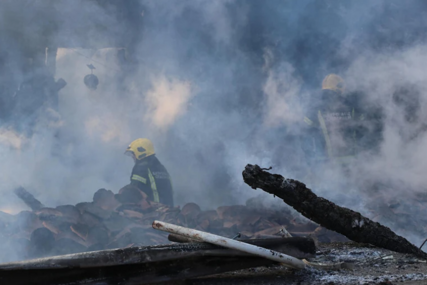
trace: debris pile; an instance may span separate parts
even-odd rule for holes
[[[421,285],[427,283],[427,265],[426,260],[419,259],[411,255],[402,254],[379,248],[352,242],[346,243],[334,243],[320,244],[315,258],[310,259],[310,261],[327,264],[332,263],[346,262],[352,266],[352,270],[324,270],[294,271],[278,264],[274,265],[236,271],[195,279],[185,283],[195,285],[232,284],[265,284],[276,285],[286,284],[293,285],[308,284],[331,285],[345,284],[348,285],[395,285],[400,284]]]
[[[4,237],[8,242],[2,246],[21,246],[22,253],[26,258],[59,255],[18,262],[0,264],[0,280],[14,280],[16,284],[26,284],[35,278],[46,284],[75,284],[82,281],[88,284],[148,284],[164,281],[172,281],[242,270],[243,278],[247,278],[251,267],[271,273],[279,283],[267,280],[269,284],[300,284],[304,282],[323,284],[381,284],[398,281],[425,282],[427,276],[416,269],[426,266],[427,254],[388,228],[363,216],[359,213],[337,205],[316,195],[301,182],[270,173],[256,165],[247,165],[243,173],[244,181],[253,188],[260,188],[281,198],[286,203],[315,223],[294,216],[287,206],[277,210],[263,206],[259,199],[249,199],[245,205],[225,206],[203,212],[196,203],[189,203],[181,207],[170,207],[148,201],[146,195],[133,186],[125,186],[116,195],[109,190],[101,189],[96,192],[92,202],[88,202],[51,208],[46,207],[23,188],[14,191],[32,210],[13,216],[1,212],[0,219]],[[231,281],[226,278],[225,282],[236,284],[258,284],[255,279],[248,283],[246,279],[241,283],[233,277]],[[338,233],[348,236],[354,243],[342,243],[348,239]],[[328,242],[315,244],[314,239]],[[197,279],[204,284],[210,279]],[[184,244],[166,244],[170,241]]]
[[[2,245],[6,248],[12,248],[17,250],[17,257],[11,256],[3,262],[16,260],[75,253],[87,251],[164,244],[169,243],[167,234],[152,229],[151,225],[154,220],[158,220],[231,238],[238,236],[243,239],[271,238],[275,237],[288,236],[302,237],[309,236],[322,242],[341,241],[348,241],[345,237],[320,227],[316,224],[309,221],[295,218],[286,207],[276,210],[267,207],[255,199],[248,200],[246,205],[223,206],[213,210],[202,211],[196,203],[188,203],[182,207],[169,207],[161,204],[148,201],[144,193],[133,187],[127,185],[116,195],[110,190],[100,189],[94,195],[92,202],[85,202],[74,205],[64,205],[53,208],[46,207],[23,188],[19,188],[14,192],[33,210],[20,212],[16,216],[0,212],[0,221]]]
[[[0,264],[0,282],[9,284],[12,279],[14,284],[32,284],[35,279],[39,284],[112,284],[151,284],[164,281],[178,280],[221,273],[247,268],[274,265],[274,261],[260,257],[254,257],[239,251],[204,243],[176,244],[97,251],[50,257],[18,262]],[[313,240],[305,238],[275,238],[273,239],[263,239],[241,240],[246,244],[260,246],[268,250],[278,251],[282,253],[290,254],[296,258],[313,258],[316,250]]]

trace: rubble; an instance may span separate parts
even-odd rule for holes
[[[33,260],[0,264],[0,280],[14,280],[16,284],[28,284],[29,280],[36,278],[46,284],[78,284],[83,281],[87,284],[141,284],[169,282],[203,276],[221,274],[213,279],[194,279],[188,284],[221,284],[222,277],[226,284],[240,284],[236,277],[241,273],[245,284],[311,284],[379,284],[385,282],[427,280],[427,276],[415,270],[400,270],[408,264],[415,264],[427,269],[425,253],[388,229],[348,209],[343,208],[315,195],[300,182],[274,175],[249,165],[243,177],[248,184],[265,188],[281,198],[309,218],[325,227],[296,216],[286,207],[276,209],[263,205],[257,198],[249,199],[245,205],[223,206],[213,210],[202,210],[196,203],[189,203],[182,207],[170,207],[149,201],[144,193],[133,187],[125,187],[116,194],[109,190],[101,189],[96,192],[92,202],[83,202],[76,205],[63,205],[51,208],[45,206],[26,191],[17,193],[24,201],[30,198],[32,211],[24,211],[16,215],[0,213],[2,249],[13,248],[17,253],[16,258]],[[276,251],[294,258],[303,260],[305,269],[298,273],[295,269],[287,269],[273,261],[234,250],[198,242],[198,238],[190,238],[179,235],[170,235],[154,230],[150,225],[156,220],[221,236]],[[370,239],[379,233],[375,229],[384,234],[378,240],[391,242],[375,245],[396,251],[414,254],[419,258],[372,247],[365,244],[348,243],[348,239],[373,244],[375,240]],[[250,280],[244,279],[252,273],[261,276],[260,272],[274,272],[276,283],[268,277]],[[315,255],[316,248],[313,239],[319,247]]]
[[[105,189],[98,190],[94,195],[92,202],[83,202],[76,205],[62,205],[54,208],[44,207],[35,207],[33,211],[24,211],[16,215],[10,215],[0,211],[0,224],[4,227],[0,236],[5,243],[18,243],[12,247],[21,253],[17,256],[21,259],[26,259],[96,250],[156,245],[169,243],[167,234],[152,230],[151,225],[154,220],[158,220],[231,238],[239,234],[241,239],[272,238],[285,236],[288,231],[292,236],[301,237],[309,236],[317,240],[326,240],[324,231],[320,230],[319,226],[307,220],[297,221],[290,211],[286,209],[274,210],[251,200],[245,205],[223,206],[215,210],[209,210],[203,211],[196,203],[189,203],[181,207],[170,207],[157,203],[148,201],[146,196],[142,195],[138,190],[131,187],[125,187],[117,194]],[[33,205],[44,205],[25,190]],[[3,262],[15,261],[14,256],[3,256]],[[45,241],[47,245],[39,246],[39,241],[44,236],[48,237]]]
[[[328,285],[371,285],[375,284],[380,285],[395,285],[399,284],[418,285],[422,285],[427,283],[427,263],[411,255],[403,254],[367,245],[350,242],[345,243],[327,243],[319,244],[317,253],[315,258],[309,260],[320,263],[335,263],[344,262],[353,264],[354,270],[325,271],[321,270],[299,271],[295,272],[280,265],[272,265],[255,268],[236,271],[196,279],[188,281],[184,284],[198,285],[225,284],[259,284],[278,285],[282,284],[293,285],[307,285],[311,284]]]
[[[289,255],[269,249],[235,240],[226,238],[208,233],[171,224],[158,221],[154,221],[152,225],[154,229],[181,235],[193,239],[235,250],[278,262],[279,262],[291,268],[299,269],[303,269],[307,266],[303,261]]]

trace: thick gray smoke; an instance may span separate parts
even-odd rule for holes
[[[91,200],[93,193],[101,187],[116,192],[128,182],[133,162],[122,153],[133,139],[145,136],[153,141],[159,158],[172,175],[176,203],[196,202],[206,209],[221,205],[241,203],[258,194],[243,183],[241,173],[247,163],[273,167],[273,172],[305,181],[316,193],[369,215],[371,198],[392,200],[413,197],[424,191],[427,179],[424,173],[427,138],[425,134],[427,75],[425,68],[427,45],[425,34],[427,22],[417,12],[427,7],[424,1],[340,1],[336,0],[262,1],[221,0],[213,1],[134,1],[118,4],[113,1],[22,1],[21,6],[5,0],[0,21],[7,31],[2,34],[1,63],[2,85],[16,91],[2,91],[3,101],[18,100],[14,94],[23,88],[28,62],[41,57],[31,50],[33,45],[44,47],[57,46],[55,79],[64,78],[68,85],[60,91],[57,109],[44,107],[26,115],[24,106],[13,110],[21,116],[3,116],[3,125],[0,130],[0,154],[2,158],[1,210],[15,212],[25,208],[10,192],[21,184],[45,204],[53,206]],[[319,92],[322,80],[329,73],[339,73],[346,81],[348,93],[360,94],[366,111],[378,112],[381,127],[367,126],[380,134],[377,145],[361,155],[351,169],[344,173],[337,167],[318,173],[317,184],[306,181],[308,161],[299,144],[304,133],[300,127],[304,116]],[[82,81],[91,72],[86,64],[93,64],[100,83],[95,91],[88,89]],[[409,230],[401,234],[418,243],[421,237]],[[31,38],[19,38],[20,33]]]

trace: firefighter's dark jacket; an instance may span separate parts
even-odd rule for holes
[[[319,160],[323,160],[328,158],[344,162],[353,157],[357,152],[357,142],[359,139],[361,127],[365,117],[354,107],[354,103],[344,98],[334,91],[327,90],[323,90],[319,101],[304,119],[306,126],[309,127],[306,131],[307,137],[303,141],[301,146],[306,154],[311,158]]]
[[[142,191],[146,193],[151,200],[155,202],[159,202],[166,205],[173,206],[173,192],[171,179],[169,174],[164,166],[163,166],[155,155],[152,155],[141,160],[137,162],[133,168],[131,176],[131,185],[138,187]]]

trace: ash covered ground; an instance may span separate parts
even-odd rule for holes
[[[347,269],[323,271],[318,270],[302,271],[294,271],[282,266],[263,267],[232,272],[210,277],[196,279],[182,283],[163,283],[166,284],[269,284],[279,284],[302,285],[314,284],[329,285],[339,284],[356,285],[380,284],[385,285],[398,284],[419,285],[427,283],[427,265],[425,260],[421,260],[414,257],[360,244],[352,243],[329,243],[319,245],[316,258],[310,259],[310,261],[327,264],[342,262],[348,263],[352,269]]]

